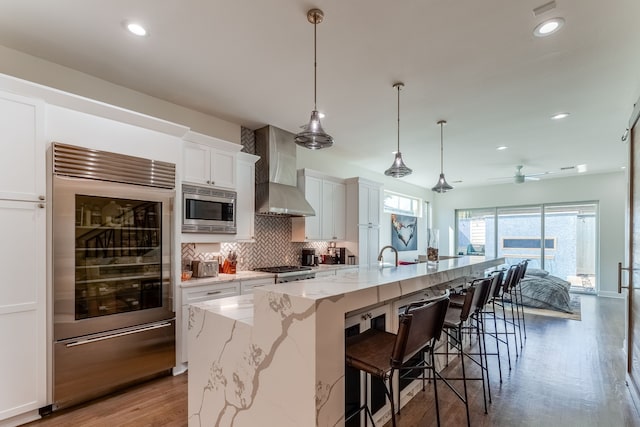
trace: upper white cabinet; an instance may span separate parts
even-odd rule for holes
[[[325,175],[308,169],[298,170],[298,186],[303,192],[306,199],[314,209],[316,215],[312,217],[292,217],[292,240],[296,242],[318,240],[344,240],[346,236],[346,188],[343,180]]]
[[[380,184],[369,182],[371,181],[359,180],[358,189],[358,225],[380,225],[380,212],[381,208],[380,199]]]
[[[45,194],[45,174],[46,168],[45,161],[43,104],[39,101],[7,93],[0,92],[0,199],[13,200],[44,200]]]
[[[236,168],[237,174],[236,183],[237,189],[236,224],[237,227],[236,240],[246,240],[253,241],[255,238],[255,163],[260,157],[240,151],[237,155],[237,163]]]
[[[212,186],[217,188],[236,189],[236,154],[242,149],[241,145],[228,142],[193,132],[188,132],[184,138],[185,142],[184,149],[184,166],[182,180],[188,182]]]
[[[363,267],[369,267],[377,264],[377,257],[379,249],[380,217],[381,208],[380,197],[382,185],[378,183],[361,178],[351,178],[346,180],[347,194],[346,198],[347,202],[347,240],[357,244],[357,248],[358,264]]]
[[[346,236],[346,187],[344,183],[324,180],[322,190],[322,238],[325,240],[344,240]]]

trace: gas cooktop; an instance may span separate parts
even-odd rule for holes
[[[279,274],[279,273],[302,272],[308,271],[313,268],[306,266],[272,266],[274,267],[269,267],[255,268],[254,271],[258,271],[263,272]]]

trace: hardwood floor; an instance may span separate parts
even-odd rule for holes
[[[585,427],[594,426],[631,427],[640,426],[640,419],[629,396],[624,379],[624,356],[622,349],[624,334],[624,300],[594,297],[586,295],[582,297],[582,321],[527,315],[527,340],[518,359],[512,358],[512,371],[508,370],[503,363],[503,383],[499,384],[496,361],[490,359],[492,395],[493,401],[489,406],[489,413],[484,415],[480,382],[471,382],[471,421],[473,426],[576,426]],[[187,374],[174,377],[165,377],[124,391],[75,408],[60,411],[28,425],[36,426],[187,426]],[[436,425],[432,390],[418,394],[402,411],[398,418],[398,427],[420,427]],[[442,426],[466,426],[463,404],[443,385],[439,385]]]

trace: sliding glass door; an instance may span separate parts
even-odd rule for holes
[[[544,236],[553,237],[554,243],[553,249],[545,250],[545,258],[544,269],[553,275],[570,282],[572,286],[571,291],[594,293],[596,289],[596,278],[597,240],[596,223],[597,203],[585,203],[583,204],[570,204],[548,205],[544,206]]]
[[[504,257],[507,264],[515,264],[525,259],[529,260],[529,268],[543,269],[553,275],[571,283],[571,291],[595,293],[597,289],[597,202],[543,204],[539,205],[456,210],[456,254],[461,255],[483,255],[489,257]]]
[[[541,220],[542,206],[527,206],[523,207],[519,207],[497,208],[497,225],[498,257],[504,257],[507,264],[516,264],[528,258],[530,268],[542,268],[542,246],[541,242],[542,238]]]

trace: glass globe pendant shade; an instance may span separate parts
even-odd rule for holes
[[[440,193],[444,193],[448,191],[453,189],[453,187],[447,183],[445,178],[444,173],[441,173],[438,180],[436,186],[432,187],[432,191]]]
[[[400,178],[411,174],[413,169],[408,168],[404,163],[400,152],[396,152],[394,160],[392,164],[385,172],[385,176],[390,176],[396,178]]]
[[[334,141],[332,137],[323,130],[320,120],[320,115],[317,109],[317,25],[323,21],[324,17],[323,11],[319,9],[312,9],[307,12],[307,20],[314,25],[314,108],[311,114],[310,121],[304,127],[302,131],[295,136],[295,143],[305,148],[314,150],[332,147]]]
[[[303,147],[314,150],[317,149],[327,148],[332,146],[334,141],[332,137],[324,131],[321,125],[319,111],[313,110],[311,114],[310,121],[304,127],[302,132],[298,133],[295,137],[295,143]]]
[[[384,172],[386,176],[390,176],[394,178],[401,178],[408,175],[412,174],[412,169],[408,168],[404,163],[400,149],[400,90],[404,87],[404,83],[398,82],[392,86],[397,90],[397,149],[394,160],[391,166]]]

